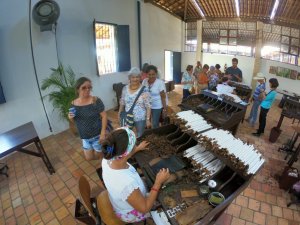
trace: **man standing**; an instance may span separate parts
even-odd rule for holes
[[[237,82],[242,82],[243,77],[242,75],[242,71],[237,67],[238,63],[238,59],[237,58],[233,58],[232,61],[232,66],[227,68],[225,74],[226,78],[227,76],[229,80]]]

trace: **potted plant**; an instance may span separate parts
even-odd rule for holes
[[[76,98],[75,88],[76,76],[74,72],[70,66],[65,67],[59,62],[58,68],[51,68],[52,72],[50,76],[42,81],[41,89],[44,90],[48,89],[52,89],[52,91],[43,97],[48,97],[54,108],[54,109],[58,110],[59,114],[62,119],[68,120],[68,113],[70,106],[71,102]],[[73,131],[73,127],[70,123],[71,130]]]

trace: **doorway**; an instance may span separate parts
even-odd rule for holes
[[[181,52],[177,52],[165,50],[165,80],[170,81],[174,81],[176,85],[181,83]]]

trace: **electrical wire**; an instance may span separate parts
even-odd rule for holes
[[[50,132],[52,132],[52,128],[50,122],[45,106],[45,105],[41,91],[39,82],[37,73],[35,59],[33,49],[32,32],[32,25],[31,27],[32,19],[32,15],[31,10],[32,6],[32,2],[33,1],[29,0],[29,25],[30,41],[31,53],[32,57],[33,65],[34,70],[35,78],[37,85],[38,89],[42,104],[43,108],[48,124]]]

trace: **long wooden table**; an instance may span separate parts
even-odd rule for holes
[[[25,124],[6,132],[2,134],[0,134],[0,158],[1,158],[15,151],[17,151],[32,155],[37,157],[41,157],[47,168],[50,174],[55,173],[55,171],[48,157],[40,140],[32,122],[30,122]],[[25,149],[24,147],[25,147],[33,143],[34,143],[37,149],[37,152]]]

